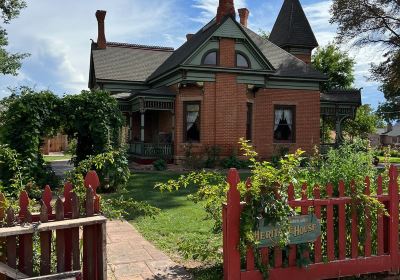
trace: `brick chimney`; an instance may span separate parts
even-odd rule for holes
[[[225,17],[226,16],[236,16],[236,14],[234,6],[234,0],[219,0],[219,4],[217,12],[217,16],[216,18],[218,25]]]
[[[100,49],[106,49],[106,44],[105,29],[104,20],[105,22],[106,11],[102,10],[97,10],[96,12],[96,16],[98,23],[98,32],[97,47]]]
[[[187,41],[188,41],[195,35],[190,33],[186,35]]]
[[[242,9],[238,9],[239,17],[240,17],[240,21],[241,25],[245,26],[246,28],[248,25],[248,20],[250,12],[247,8],[240,8]]]

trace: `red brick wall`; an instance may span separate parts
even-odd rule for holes
[[[311,54],[294,54],[294,56],[295,56],[308,64],[312,63],[311,62]]]
[[[269,158],[274,154],[279,152],[280,147],[286,147],[290,148],[290,152],[294,152],[296,149],[301,148],[311,154],[315,145],[319,145],[320,141],[320,96],[319,91],[293,90],[279,89],[262,89],[257,92],[254,104],[254,122],[253,126],[254,144],[261,157],[265,158]],[[296,143],[290,144],[273,144],[274,109],[274,105],[296,105]]]
[[[225,38],[221,38],[219,44],[219,66],[226,67],[235,67],[236,61],[236,57],[235,52],[236,54],[235,45],[236,43],[234,39]]]
[[[192,152],[203,154],[206,146],[218,146],[222,148],[221,156],[229,156],[234,152],[238,152],[238,139],[246,136],[247,100],[254,100],[253,111],[253,143],[262,158],[269,158],[283,146],[288,146],[292,152],[299,147],[311,153],[314,146],[319,144],[320,111],[320,96],[318,91],[267,89],[259,90],[254,97],[247,90],[247,84],[237,84],[237,75],[230,73],[216,73],[216,82],[205,82],[203,89],[193,85],[179,88],[175,86],[170,88],[177,92],[175,107],[175,140],[174,145],[176,162],[178,162],[184,158],[185,152],[183,114],[183,101],[201,101],[201,142],[192,144]],[[274,114],[273,109],[274,105],[296,105],[296,144],[284,145],[273,144],[273,132]],[[220,42],[219,61],[221,67],[235,67],[235,40],[222,38]]]

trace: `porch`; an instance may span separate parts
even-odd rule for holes
[[[324,154],[331,148],[336,147],[342,143],[344,139],[343,132],[343,126],[346,120],[355,118],[357,110],[362,104],[361,99],[361,90],[357,89],[337,89],[325,93],[321,93],[321,138],[320,151]],[[322,132],[329,123],[334,124],[335,139],[333,143],[328,140]]]
[[[150,163],[157,159],[171,160],[173,157],[173,148],[175,124],[174,99],[175,94],[171,92],[167,88],[149,90],[139,93],[132,93],[124,98],[119,97],[120,108],[127,118],[126,137],[125,135],[126,142],[129,148],[128,151],[132,159],[140,163]]]

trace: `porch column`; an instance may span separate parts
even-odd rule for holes
[[[172,135],[171,137],[173,143],[175,140],[175,114],[173,110],[172,112]]]
[[[141,115],[141,128],[140,126],[141,130],[141,142],[144,142],[145,140],[145,129],[144,131],[145,127],[145,111],[140,111]]]
[[[339,117],[336,117],[335,120],[335,129],[336,135],[335,144],[338,145],[342,143],[343,141],[342,129],[342,125],[343,119]]]
[[[129,113],[129,139],[128,137],[129,141],[130,142],[131,142],[133,138],[132,136],[133,130],[133,113]]]

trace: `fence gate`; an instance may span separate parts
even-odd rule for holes
[[[5,275],[11,279],[68,279],[101,280],[107,279],[106,258],[106,218],[100,215],[100,197],[96,194],[96,190],[99,185],[99,180],[95,171],[91,171],[85,176],[86,195],[81,205],[78,196],[72,191],[73,186],[67,182],[64,187],[63,199],[59,197],[52,203],[53,197],[51,189],[47,186],[42,194],[40,212],[32,214],[29,209],[29,198],[26,191],[22,191],[19,197],[19,212],[15,213],[11,207],[5,213],[5,224],[0,229],[1,256],[0,263],[0,279],[6,279]],[[0,194],[0,215],[3,214],[5,201],[4,195]],[[83,204],[83,209],[79,208]]]
[[[299,268],[296,264],[296,245],[291,245],[287,256],[280,247],[259,249],[263,263],[272,265],[269,271],[269,279],[276,280],[288,279],[305,280],[313,280],[334,278],[372,273],[386,272],[399,273],[400,264],[399,251],[399,190],[397,169],[391,165],[388,181],[388,193],[383,192],[383,179],[380,175],[377,179],[377,193],[376,198],[385,205],[390,217],[383,216],[381,212],[377,217],[373,217],[369,211],[365,210],[365,228],[370,229],[372,222],[376,222],[377,234],[376,240],[372,240],[372,235],[370,230],[366,230],[364,236],[359,236],[358,225],[360,224],[356,211],[357,204],[352,198],[345,196],[345,184],[341,181],[338,187],[339,193],[338,197],[333,197],[333,186],[330,184],[326,186],[327,197],[321,197],[319,186],[314,187],[313,198],[308,198],[306,193],[307,185],[303,186],[302,198],[295,199],[293,184],[288,187],[288,203],[294,209],[301,209],[302,214],[314,213],[320,219],[322,211],[326,213],[326,232],[315,241],[312,254],[311,264],[304,268]],[[230,186],[227,197],[227,202],[223,209],[223,245],[224,279],[228,280],[259,280],[263,279],[262,275],[255,267],[253,248],[249,248],[247,255],[242,257],[239,252],[240,232],[241,199],[237,186],[240,180],[236,169],[230,169],[227,180]],[[347,233],[346,224],[346,208],[351,214],[351,229]],[[365,180],[365,194],[370,196],[370,180],[367,176]],[[241,268],[241,262],[245,258],[245,266]],[[350,186],[350,190],[354,190],[354,181]],[[372,252],[373,243],[377,252]],[[346,236],[351,236],[349,243]],[[334,213],[338,215],[334,220]]]

